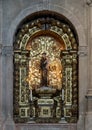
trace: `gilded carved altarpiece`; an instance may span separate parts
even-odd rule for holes
[[[14,101],[14,111],[13,109],[14,119],[16,123],[32,122],[30,121],[32,121],[44,123],[57,122],[61,121],[63,119],[67,122],[73,123],[77,122],[78,116],[78,58],[77,54],[78,48],[78,41],[70,24],[65,21],[60,19],[54,15],[42,15],[38,14],[36,19],[36,17],[28,19],[28,21],[25,21],[21,24],[16,32],[14,42]],[[41,58],[43,53],[45,53],[48,60],[48,65],[46,69],[47,72],[45,76],[47,80],[47,83],[43,85],[41,84],[42,80],[42,71],[40,65]]]

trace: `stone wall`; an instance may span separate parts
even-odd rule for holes
[[[51,128],[53,129],[51,130],[58,130],[61,128],[64,130],[91,130],[92,126],[91,123],[88,124],[89,121],[92,122],[92,116],[88,114],[89,109],[86,108],[92,104],[89,100],[88,88],[90,91],[92,85],[90,75],[91,77],[91,65],[89,64],[92,64],[91,59],[92,59],[91,55],[91,44],[92,36],[90,35],[92,32],[92,28],[90,29],[91,22],[90,20],[92,10],[85,0],[0,0],[0,118],[1,116],[0,122],[1,126],[0,128],[4,130],[29,130],[30,125],[26,125],[26,129],[24,125],[15,125],[13,121],[12,115],[13,105],[13,39],[16,29],[19,24],[25,17],[34,12],[42,10],[49,10],[57,12],[62,14],[69,19],[74,26],[78,34],[79,42],[79,53],[78,51],[79,57],[79,119],[76,127],[70,125],[66,126],[62,124],[56,129],[56,126]],[[45,130],[47,127],[44,128],[43,126],[41,127],[42,128],[38,127],[40,129],[37,130]],[[34,129],[36,129],[37,125],[32,126]],[[91,96],[92,94],[90,94],[90,99],[91,101]],[[85,97],[87,94],[87,100]]]
[[[72,17],[71,13],[73,13],[73,14],[78,20],[83,27],[84,30],[86,27],[86,21],[85,14],[86,16],[85,9],[86,11],[85,6],[86,6],[84,0],[76,0],[78,1],[74,0],[25,0],[27,1],[22,0],[18,0],[14,1],[10,0],[6,1],[8,0],[2,0],[3,14],[3,41],[4,43],[2,44],[9,44],[6,39],[8,31],[10,27],[10,26],[16,18],[17,18],[19,14],[28,8],[32,7],[34,11],[33,5],[35,5],[35,11],[46,9],[51,10],[53,9],[54,10],[57,12],[59,9],[59,13],[63,14],[65,11],[63,10],[68,10],[66,11],[70,12],[70,17]],[[57,8],[58,6],[58,10]]]

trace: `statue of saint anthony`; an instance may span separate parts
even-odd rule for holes
[[[46,53],[44,53],[46,52],[42,53],[42,56],[40,62],[41,76],[41,87],[44,86],[48,86],[48,59]]]

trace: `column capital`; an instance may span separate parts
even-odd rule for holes
[[[86,98],[92,98],[92,89],[88,89],[88,91],[86,95]]]
[[[0,44],[0,56],[2,53],[2,44]]]
[[[89,55],[88,54],[88,47],[86,46],[79,46],[78,51],[78,55],[82,57]]]
[[[13,47],[11,46],[2,46],[2,55],[8,56],[12,56],[13,54]]]

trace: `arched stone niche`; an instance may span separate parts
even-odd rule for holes
[[[79,119],[80,119],[79,122],[84,123],[83,121],[85,110],[85,102],[84,98],[87,86],[87,79],[85,81],[85,77],[87,78],[87,68],[83,69],[83,67],[84,63],[87,67],[87,56],[86,58],[87,52],[87,48],[84,34],[82,26],[79,22],[77,18],[70,12],[63,8],[58,5],[53,5],[50,3],[48,3],[46,7],[43,3],[41,7],[40,4],[36,4],[31,7],[28,8],[22,11],[16,18],[12,23],[11,27],[10,25],[9,33],[7,35],[7,46],[4,46],[2,51],[4,56],[5,56],[7,60],[6,59],[7,66],[6,71],[7,69],[6,78],[6,88],[8,99],[7,103],[8,105],[6,106],[8,111],[7,110],[8,115],[11,115],[12,118],[13,106],[13,61],[12,57],[13,47],[13,40],[16,30],[16,29],[21,21],[27,16],[37,11],[41,11],[45,9],[48,10],[55,11],[55,12],[63,14],[65,17],[69,19],[76,29],[77,35],[78,33],[79,45],[79,55],[80,53],[79,62]],[[8,76],[8,75],[10,75],[9,79]],[[8,69],[10,66],[10,70]],[[85,83],[83,83],[84,81]],[[85,84],[85,86],[83,85]],[[7,116],[9,117],[11,116]],[[81,92],[83,93],[80,93]],[[81,120],[80,118],[81,117]],[[68,130],[68,127],[67,128]]]
[[[77,122],[78,118],[78,39],[77,34],[72,24],[63,16],[51,11],[49,11],[43,10],[45,11],[41,11],[31,14],[32,15],[26,17],[20,24],[17,30],[16,31],[14,39],[14,72],[14,106],[13,111],[14,109],[14,119],[16,123],[23,122],[21,123],[29,122],[31,117],[29,116],[32,116],[34,121],[39,122],[49,123],[54,122],[59,122],[63,116],[66,118],[67,123],[71,122],[73,123]],[[48,68],[42,66],[45,66],[47,57],[49,57],[49,59]],[[50,95],[45,93],[47,89],[48,93],[52,92],[50,97],[48,96]],[[39,60],[44,60],[44,54],[45,56],[45,60],[43,63]],[[31,102],[29,98],[30,97],[29,90],[31,93]],[[46,116],[44,112],[44,111],[48,111]],[[28,82],[23,80],[25,80],[27,76]],[[55,94],[52,94],[54,90],[56,90]],[[51,102],[51,104],[49,104],[49,99]],[[41,96],[43,95],[46,96],[46,97]],[[33,116],[32,114],[30,115],[33,111]],[[32,105],[33,107],[29,106]],[[33,95],[32,93],[33,90]]]

